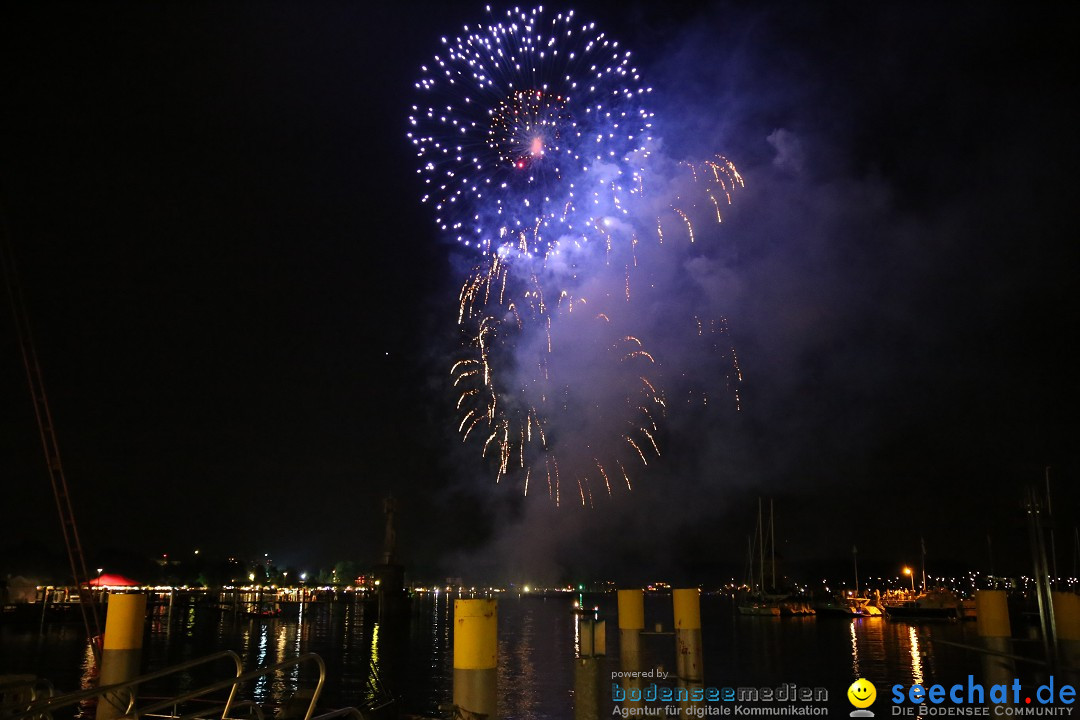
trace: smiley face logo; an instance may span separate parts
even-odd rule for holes
[[[876,687],[866,679],[860,678],[851,684],[847,692],[847,696],[852,705],[857,708],[862,709],[866,708],[873,704],[876,698]]]

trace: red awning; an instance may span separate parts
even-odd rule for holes
[[[110,586],[114,587],[118,586],[127,587],[140,586],[139,582],[120,575],[106,573],[94,578],[90,580],[89,585],[96,587],[101,586]]]

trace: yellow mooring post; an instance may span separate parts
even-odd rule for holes
[[[102,648],[99,681],[100,687],[127,681],[139,676],[146,609],[146,594],[110,594],[108,598],[106,623]],[[107,693],[99,698],[96,714],[97,720],[110,720],[126,715],[129,698],[134,694],[135,688],[115,693]]]
[[[1080,597],[1070,592],[1054,591],[1052,595],[1052,603],[1055,616],[1055,624],[1058,635],[1058,646],[1061,664],[1073,668],[1080,668]],[[1072,680],[1074,685],[1080,680],[1080,673],[1076,670],[1068,670],[1064,673]]]
[[[1006,592],[1002,590],[978,590],[975,597],[976,603],[976,619],[977,633],[984,647],[992,653],[1012,654],[1013,646]],[[1015,662],[1010,658],[987,653],[983,658],[983,669],[987,685],[1009,684],[1015,676]]]
[[[700,590],[697,588],[673,590],[674,620],[676,643],[676,667],[679,695],[684,687],[688,695],[696,688],[703,688],[702,638],[700,608]],[[684,709],[701,705],[702,703],[689,701],[680,704]]]
[[[601,681],[600,670],[601,657],[606,654],[606,622],[578,616],[578,655],[575,661],[575,669],[574,716],[575,720],[599,720],[600,716]]]
[[[497,670],[497,601],[492,599],[457,599],[454,606],[454,647],[453,702],[465,718],[475,716],[493,720],[497,718],[496,678]]]
[[[642,672],[640,636],[645,627],[644,616],[643,589],[622,589],[617,592],[620,657],[620,669],[625,675],[618,679],[619,688],[626,696],[625,707],[637,707],[641,705],[642,677],[629,674]]]

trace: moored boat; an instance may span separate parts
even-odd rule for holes
[[[879,617],[883,614],[880,608],[871,603],[870,598],[839,595],[834,595],[824,601],[816,603],[814,608],[818,614],[849,617]]]
[[[753,601],[741,602],[737,605],[737,609],[740,615],[761,616],[772,616],[779,617],[781,613],[779,606],[768,601],[763,600],[761,601]]]
[[[926,620],[936,619],[949,620],[957,620],[963,617],[961,601],[953,592],[943,589],[938,589],[916,595],[905,594],[894,594],[887,596],[883,600],[885,615],[891,619],[903,619]]]

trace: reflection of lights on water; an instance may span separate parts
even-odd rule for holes
[[[378,667],[379,665],[379,639],[380,623],[376,622],[373,627],[372,634],[370,656],[372,664]]]
[[[267,651],[269,637],[268,626],[264,623],[260,623],[259,643],[258,650],[257,665],[261,666],[266,663]]]
[[[82,674],[80,678],[80,689],[84,690],[92,688],[98,685],[97,679],[98,675],[96,660],[94,656],[92,645],[87,641],[82,664]]]
[[[299,664],[285,670],[280,670],[274,674],[278,679],[274,684],[275,702],[283,700],[290,685],[285,679],[291,680],[294,687],[299,679]],[[279,663],[287,658],[288,630],[284,623],[280,623],[277,632],[277,655],[274,661]]]
[[[921,661],[921,656],[919,644],[919,640],[915,626],[909,627],[910,650],[912,669],[913,684],[923,684],[923,673]]]
[[[98,668],[92,645],[87,641],[81,666],[82,672],[80,678],[80,690],[87,690],[98,686]],[[80,702],[76,718],[84,718],[93,715],[96,702],[93,698]]]
[[[241,656],[246,659],[250,650],[251,632],[250,624],[245,624],[241,632],[240,642],[241,644]],[[224,615],[221,622],[224,624]]]
[[[857,678],[861,677],[859,666],[858,644],[856,630],[856,622],[853,618],[849,625],[852,649],[853,674]]]
[[[435,602],[433,603],[432,614],[431,636],[432,648],[433,652],[431,665],[433,672],[436,668],[437,658],[442,647],[440,628],[439,592],[437,588],[435,591]]]
[[[452,619],[451,613],[452,603],[450,597],[446,595],[445,602],[443,629],[443,646],[444,650],[448,655],[451,651],[451,641]]]
[[[260,623],[260,629],[256,665],[261,666],[266,665],[267,650],[269,638],[269,631],[266,623]],[[261,702],[266,700],[268,685],[268,677],[265,675],[259,677],[256,683],[254,692],[255,698]]]
[[[282,624],[277,631],[277,654],[273,661],[276,662],[283,660],[286,654],[287,636],[287,630]]]
[[[534,639],[535,633],[534,613],[532,608],[528,608],[518,625],[519,632],[517,638],[509,638],[510,646],[514,649],[512,662],[505,665],[507,684],[517,686],[520,690],[507,697],[510,701],[506,710],[506,717],[528,717],[531,710],[537,706],[539,700],[536,696],[537,680],[537,672],[534,660],[537,656],[538,648]]]
[[[301,653],[301,642],[305,621],[305,603],[301,602],[299,610],[295,636],[294,651],[294,655],[299,656]],[[296,669],[297,676],[299,672],[299,666]]]

